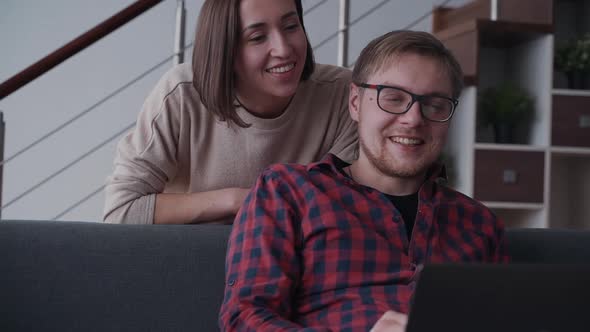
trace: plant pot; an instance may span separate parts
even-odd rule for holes
[[[514,143],[514,134],[515,126],[510,124],[503,123],[499,123],[493,125],[494,134],[496,143],[505,143],[507,144]]]

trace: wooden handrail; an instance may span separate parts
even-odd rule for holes
[[[112,32],[162,1],[163,0],[138,0],[118,13],[51,53],[7,80],[0,85],[0,100],[42,75],[51,69]]]

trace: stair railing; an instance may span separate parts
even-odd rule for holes
[[[162,1],[163,0],[138,0],[118,13],[61,47],[7,80],[0,85],[0,100],[9,95],[66,60],[122,26]]]
[[[4,98],[47,72],[53,68],[119,28],[153,7],[163,1],[161,0],[138,0],[88,31],[21,71],[4,82],[0,84],[0,101]],[[0,204],[2,207],[3,169],[6,162],[4,159],[4,145],[5,125],[2,112],[0,112]],[[177,41],[184,43],[184,32],[183,30]],[[184,20],[184,13],[179,11],[178,17]],[[183,60],[179,49],[177,54],[178,58]],[[184,22],[182,22],[182,28],[184,28]],[[0,207],[0,218],[2,209]]]

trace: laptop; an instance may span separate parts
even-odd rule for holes
[[[590,265],[569,265],[507,264],[503,265],[481,264],[440,264],[424,266],[418,281],[408,321],[407,332],[443,331],[464,332],[564,332],[590,331]]]

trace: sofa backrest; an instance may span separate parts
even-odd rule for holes
[[[508,229],[506,233],[506,240],[509,253],[513,263],[536,263],[559,264],[590,264],[590,231],[586,230],[582,231],[578,230],[564,229],[523,229]]]
[[[99,223],[30,221],[1,221],[0,226],[0,331],[217,331],[217,317],[224,287],[224,263],[226,244],[230,226],[220,225],[178,225],[170,226],[148,225],[118,225]]]
[[[227,239],[232,226],[225,225],[118,225],[98,223],[33,221],[0,221],[0,331],[217,331],[217,315],[223,297],[224,279],[224,261]],[[514,262],[553,263],[590,263],[590,232],[541,229],[507,230],[509,250]]]

